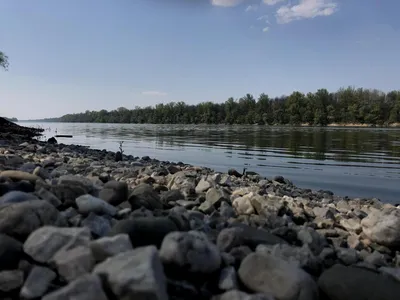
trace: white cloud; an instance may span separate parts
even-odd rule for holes
[[[229,7],[233,7],[238,5],[245,1],[243,0],[211,0],[211,4],[215,6]]]
[[[271,6],[279,3],[284,1],[286,0],[263,0],[263,3],[267,5],[271,5]]]
[[[269,27],[265,27],[261,30],[264,32],[268,32],[269,31]]]
[[[257,5],[249,5],[245,10],[245,12],[256,11],[257,11],[258,7]]]
[[[305,19],[309,19],[314,18],[318,16],[329,16],[335,13],[338,9],[338,5],[332,0],[300,0],[298,5],[286,5],[282,6],[277,10],[276,14],[277,22],[281,24],[288,23],[296,20]]]
[[[166,96],[167,94],[168,93],[157,91],[145,91],[141,92],[142,95],[151,96]]]

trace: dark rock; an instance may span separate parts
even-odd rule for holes
[[[0,271],[16,269],[21,258],[23,257],[22,244],[18,241],[4,234],[0,234]]]
[[[34,266],[30,272],[20,292],[21,298],[26,299],[34,299],[42,297],[46,292],[50,286],[51,282],[57,277],[56,273],[49,269],[44,267],[38,266]]]
[[[85,195],[80,196],[75,200],[78,208],[78,210],[81,214],[88,215],[89,213],[93,213],[101,215],[104,214],[108,215],[113,216],[117,213],[117,209],[112,205],[108,203],[102,199],[87,194]]]
[[[237,171],[238,170],[233,169],[229,169],[228,171],[228,175],[232,176],[241,177],[242,177],[242,174]]]
[[[59,184],[57,185],[53,185],[50,187],[50,191],[59,199],[60,199],[65,207],[69,207],[73,206],[74,207],[76,206],[75,199],[82,195],[88,194],[88,190],[83,187],[79,186],[75,186],[66,184]]]
[[[273,180],[279,183],[284,184],[286,183],[284,177],[282,176],[275,176]]]
[[[17,191],[11,191],[7,193],[0,198],[0,205],[3,204],[7,204],[18,203],[27,201],[32,200],[38,200],[38,198],[33,194]]]
[[[165,205],[167,205],[170,201],[174,201],[183,200],[185,199],[184,195],[178,190],[170,190],[161,194],[161,202]]]
[[[23,272],[19,270],[7,270],[5,271],[0,271],[0,293],[3,292],[9,292],[15,290],[19,288],[23,285],[23,280],[24,280],[23,276]]]
[[[213,300],[274,300],[277,298],[272,297],[272,296],[261,293],[253,294],[248,294],[244,292],[237,290],[232,290],[224,293],[220,295],[214,296],[210,299]]]
[[[139,217],[135,219],[122,220],[117,223],[111,230],[109,234],[111,236],[113,236],[121,233],[125,233],[129,235],[133,247],[137,247],[151,245],[155,245],[159,248],[165,236],[169,233],[175,231],[179,231],[176,225],[169,217]]]
[[[110,222],[109,219],[105,218],[106,217],[96,215],[95,213],[91,212],[82,222],[82,226],[84,226],[88,227],[94,236],[98,237],[102,237],[106,235],[110,232],[111,228],[112,227]]]
[[[116,151],[115,157],[115,161],[118,162],[123,160],[123,156],[121,152],[119,150],[117,153]]]
[[[347,267],[337,264],[323,273],[318,280],[318,284],[326,299],[333,300],[353,300],[357,299],[380,300],[393,300],[398,299],[398,295],[400,295],[400,283],[387,277],[368,270],[363,268],[351,267]]]
[[[162,203],[160,200],[160,196],[150,185],[146,184],[141,184],[137,186],[136,186],[129,197],[128,201],[130,204],[133,210],[142,207],[142,206],[146,208],[151,210],[158,209],[162,209],[163,207]]]
[[[95,240],[90,243],[90,247],[94,257],[97,262],[103,261],[109,257],[115,256],[120,253],[129,251],[133,249],[128,234],[120,234],[110,237],[105,237]]]
[[[113,181],[115,180],[111,181],[108,181],[100,192],[99,194],[99,198],[100,198],[112,205],[116,206],[122,203],[128,199],[128,187],[126,183],[127,182],[117,181]]]
[[[52,137],[48,139],[47,142],[47,143],[52,144],[57,144],[58,143],[55,137]]]

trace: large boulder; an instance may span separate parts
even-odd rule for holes
[[[393,207],[388,207],[381,210],[374,210],[366,217],[361,221],[362,228],[364,233],[368,237],[373,241],[379,244],[389,247],[400,248],[400,209]]]
[[[151,210],[158,209],[162,209],[163,207],[162,203],[160,200],[160,196],[150,185],[146,184],[138,184],[140,185],[136,186],[129,197],[128,201],[130,204],[133,210],[141,208],[142,206],[146,208]]]

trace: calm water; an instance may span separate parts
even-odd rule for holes
[[[281,175],[293,181],[296,185],[306,188],[330,190],[341,196],[368,197],[376,197],[387,202],[400,203],[400,129],[372,129],[367,128],[357,129],[335,128],[274,128],[258,126],[158,125],[59,123],[29,123],[29,126],[39,126],[52,129],[45,132],[47,138],[53,136],[56,129],[58,134],[71,134],[74,138],[58,138],[59,142],[85,145],[95,148],[118,151],[119,141],[124,141],[123,148],[125,153],[141,157],[147,155],[154,158],[176,162],[180,161],[191,164],[210,167],[217,171],[226,171],[230,168],[236,168],[240,173],[245,166],[249,171],[254,171],[268,177]],[[20,125],[28,126],[27,122]]]

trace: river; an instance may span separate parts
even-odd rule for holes
[[[46,129],[45,136],[48,138],[56,134],[71,134],[74,138],[58,138],[59,143],[87,145],[93,148],[117,151],[121,140],[123,144],[124,153],[140,157],[147,156],[158,159],[210,167],[217,171],[225,172],[230,168],[235,168],[241,173],[244,167],[267,177],[282,175],[298,186],[305,188],[330,190],[341,196],[360,197],[376,197],[385,202],[400,203],[400,129],[356,128],[302,128],[255,126],[193,125],[107,124],[65,123],[35,123],[19,122],[25,126],[39,126]]]

